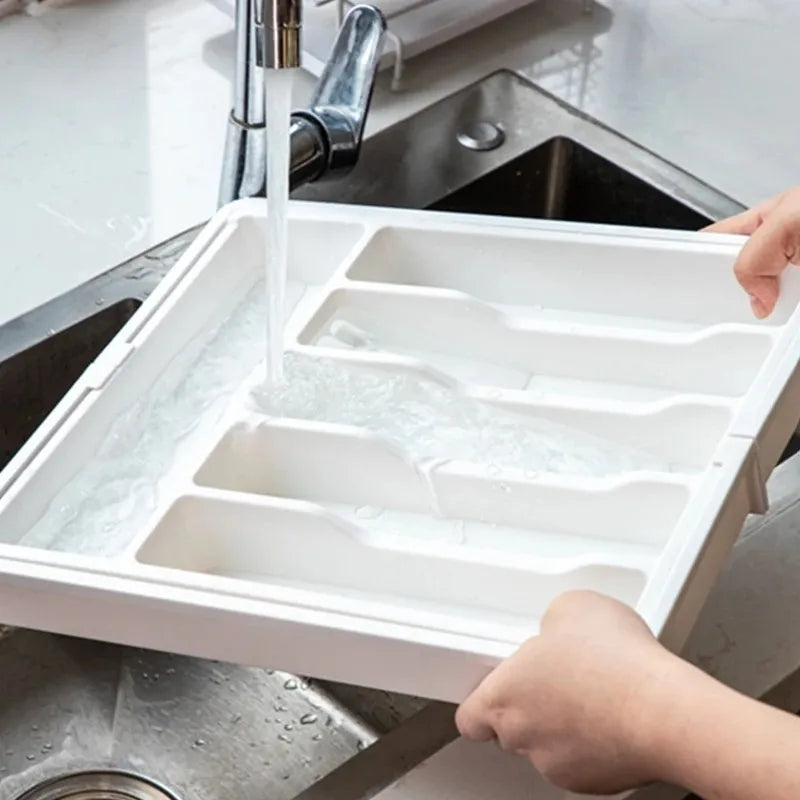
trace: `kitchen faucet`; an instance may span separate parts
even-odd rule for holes
[[[380,10],[368,5],[357,5],[345,17],[307,110],[292,113],[290,132],[290,189],[326,177],[334,177],[349,170],[357,161],[373,87],[382,54],[386,22]],[[265,114],[265,69],[296,69],[300,64],[300,41],[303,0],[236,0],[236,53],[233,108],[229,117],[219,197],[220,205],[241,198],[265,195],[266,159]]]

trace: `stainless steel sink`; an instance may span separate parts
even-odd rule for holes
[[[698,211],[569,137],[555,136],[433,204],[432,208],[445,211],[513,216],[528,216],[603,224],[614,224],[673,229],[698,229],[709,223],[711,210]]]
[[[32,787],[64,775],[111,769],[146,776],[179,797],[230,800],[253,797],[292,798],[422,708],[423,702],[382,693],[347,693],[348,706],[321,687],[287,674],[14,629],[0,637],[0,673],[5,689],[0,707],[0,799],[11,800]],[[102,799],[97,784],[84,798]]]
[[[0,706],[0,800],[14,800],[33,785],[65,773],[97,769],[141,773],[181,797],[202,800],[241,800],[252,797],[287,800],[380,737],[391,744],[371,766],[373,787],[414,764],[408,753],[425,738],[433,748],[447,738],[424,718],[424,701],[351,687],[310,684],[294,676],[19,630],[0,634],[0,685],[6,687]],[[499,73],[367,141],[358,166],[345,181],[307,186],[296,195],[307,199],[662,227],[693,228],[742,208],[736,202],[611,131],[574,112],[511,73]],[[12,456],[73,382],[137,308],[195,236],[191,230],[0,328],[0,467]],[[89,776],[84,800],[159,800],[159,790],[105,773]],[[75,784],[53,784],[28,800],[59,800],[73,792]],[[331,784],[320,784],[320,799],[373,796],[362,789],[343,795]]]
[[[365,142],[358,165],[344,181],[306,185],[294,195],[306,199],[558,219],[663,228],[692,229],[741,210],[743,206],[663,159],[577,112],[510,72],[500,72],[396,125]],[[486,139],[489,149],[472,149],[463,143],[470,138]],[[492,142],[491,129],[499,130],[501,135]]]

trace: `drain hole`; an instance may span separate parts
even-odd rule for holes
[[[149,780],[129,773],[108,771],[94,771],[65,775],[40,783],[19,796],[16,800],[179,800],[176,796],[164,788]]]

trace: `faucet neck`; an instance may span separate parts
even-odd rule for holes
[[[343,23],[309,109],[292,114],[290,177],[290,188],[329,176],[333,177],[350,169],[357,161],[375,78],[381,59],[386,22],[381,12],[372,6],[358,5],[349,12]],[[264,196],[266,169],[265,110],[265,68],[288,68],[299,61],[301,0],[237,0],[237,58],[234,106],[229,120],[219,198],[220,205],[242,197]]]
[[[300,66],[301,56],[300,36],[302,24],[302,0],[254,0],[264,3],[263,14],[265,67],[272,69],[296,68]]]

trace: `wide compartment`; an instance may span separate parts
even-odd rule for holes
[[[777,314],[764,323],[756,323],[730,270],[742,241],[729,237],[301,203],[292,204],[284,387],[265,387],[264,221],[262,203],[246,201],[224,208],[0,476],[0,602],[10,623],[230,660],[457,701],[497,662],[535,632],[547,603],[567,588],[591,588],[630,603],[669,646],[680,646],[746,515],[764,508],[764,482],[800,417],[800,280],[788,275]]]
[[[502,231],[422,231],[413,228],[391,227],[380,231],[358,257],[349,271],[351,280],[455,290],[514,313],[532,317],[555,317],[562,320],[603,321],[652,329],[691,330],[727,323],[753,324],[748,299],[730,277],[730,244],[687,236],[665,248],[662,241],[621,237],[623,241],[588,234],[569,244],[569,259],[564,258],[564,239],[559,233],[539,234],[534,254],[528,237],[506,237]],[[795,307],[787,301],[761,326],[780,326],[786,323]]]
[[[433,296],[417,291],[347,290],[333,293],[301,337],[301,342],[381,350],[407,356],[428,364],[458,381],[547,394],[560,379],[567,379],[594,396],[661,397],[676,393],[739,397],[747,391],[774,343],[768,329],[742,326],[717,326],[690,334],[650,332],[644,334],[612,328],[559,323],[526,321],[496,312],[492,308],[460,297]]]
[[[462,545],[456,558],[450,548],[423,543],[387,533],[362,536],[360,529],[310,507],[295,504],[265,503],[230,497],[184,497],[171,507],[137,555],[141,563],[313,592],[327,599],[324,607],[357,614],[368,608],[376,618],[468,636],[508,641],[530,636],[549,598],[578,584],[594,588],[635,605],[646,581],[633,556],[629,564],[581,564],[547,572],[537,558]],[[538,574],[532,583],[531,572]]]

